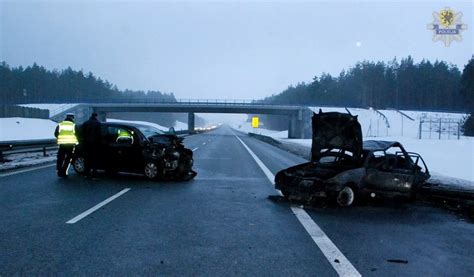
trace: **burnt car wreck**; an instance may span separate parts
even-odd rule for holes
[[[149,180],[189,180],[194,178],[198,174],[192,169],[193,163],[193,152],[182,144],[184,138],[176,136],[173,132],[166,133],[153,127],[139,124],[127,123],[102,123],[100,133],[100,144],[97,148],[98,153],[97,168],[111,173],[122,172],[144,174]],[[76,148],[72,164],[76,172],[80,174],[87,174],[89,160],[81,142],[83,138],[79,136],[79,144]]]
[[[407,152],[399,142],[391,141],[362,141],[361,127],[355,115],[334,112],[320,113],[314,113],[312,119],[312,129],[313,133],[311,155],[311,161],[279,171],[275,177],[275,187],[281,191],[286,199],[300,201],[317,201],[324,197],[330,201],[334,201],[341,206],[351,206],[357,199],[379,198],[414,199],[417,189],[431,176],[421,156],[417,153]]]

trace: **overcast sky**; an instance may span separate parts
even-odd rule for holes
[[[386,61],[412,55],[417,62],[424,58],[431,60],[442,59],[455,64],[462,68],[474,52],[473,40],[473,1],[423,1],[414,3],[410,1],[369,1],[257,2],[226,2],[88,1],[0,1],[0,59],[12,66],[39,64],[49,69],[70,67],[92,73],[117,85],[119,89],[156,90],[175,93],[177,98],[242,99],[256,99],[280,92],[291,84],[309,80],[323,72],[335,74],[361,60]],[[463,20],[468,26],[468,30],[463,32],[463,42],[452,42],[450,47],[432,41],[432,33],[426,26],[433,21],[432,13],[446,6],[463,13]]]

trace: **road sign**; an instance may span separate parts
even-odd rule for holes
[[[255,116],[253,117],[252,118],[252,127],[254,128],[258,128],[259,124],[259,118]]]

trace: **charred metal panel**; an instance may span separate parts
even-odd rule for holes
[[[322,150],[325,149],[340,149],[352,152],[356,161],[362,157],[362,136],[361,127],[357,119],[357,116],[335,112],[322,113],[321,110],[318,114],[314,113],[312,119],[312,130],[313,134],[311,151],[312,155],[312,161],[318,161]]]
[[[366,170],[365,168],[354,168],[356,169],[347,170],[342,172],[331,178],[326,181],[329,183],[343,185],[351,183],[357,185],[358,187],[365,174]]]

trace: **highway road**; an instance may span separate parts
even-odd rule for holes
[[[270,200],[268,196],[277,194],[270,180],[278,170],[304,161],[298,157],[265,143],[236,132],[225,126],[212,132],[187,137],[184,144],[194,151],[197,177],[190,182],[151,182],[138,175],[99,176],[98,180],[86,179],[71,172],[69,179],[58,179],[52,166],[24,170],[0,175],[0,275],[28,274],[43,275],[61,274],[142,275],[190,275],[341,276],[474,276],[474,225],[445,210],[421,204],[385,205],[370,205],[348,208],[304,208]]]

